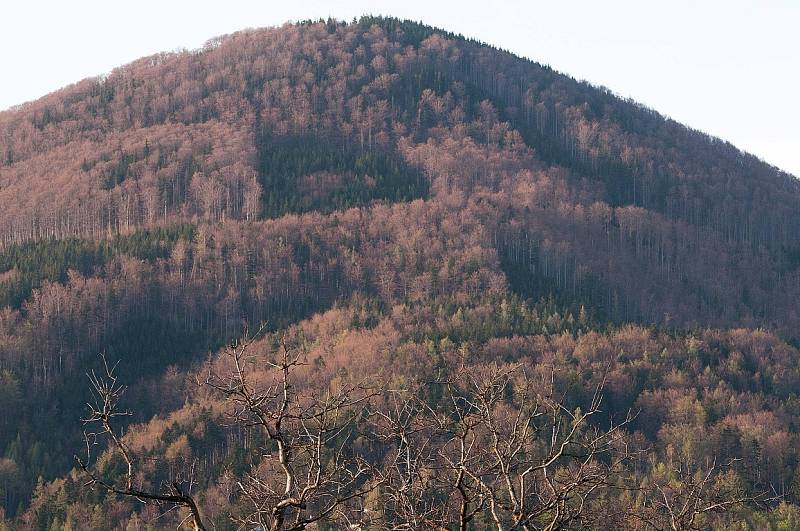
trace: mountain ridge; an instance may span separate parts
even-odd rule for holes
[[[464,41],[482,46],[530,63],[538,67],[578,83],[607,94],[612,97],[637,107],[662,119],[680,126],[695,134],[707,136],[713,141],[736,148],[744,155],[754,158],[759,162],[770,166],[779,173],[786,174],[797,179],[791,172],[782,169],[757,155],[740,149],[732,142],[720,136],[710,135],[699,128],[690,126],[660,112],[656,108],[638,101],[635,96],[626,96],[606,86],[593,84],[591,80],[573,77],[567,72],[555,69],[535,58],[519,55],[508,49],[495,46],[476,37],[471,37],[449,31],[441,27],[428,25],[423,22],[409,19],[400,19],[382,15],[368,15],[360,18],[371,20],[384,20],[403,25],[413,24],[422,27],[428,35],[436,33],[451,39]],[[9,107],[0,111],[0,115],[7,113],[11,114],[24,111],[38,102],[58,95],[87,83],[102,82],[120,70],[139,62],[148,61],[154,65],[159,64],[168,58],[187,54],[192,55],[210,51],[221,45],[227,40],[238,36],[270,30],[278,30],[282,27],[296,25],[305,26],[323,23],[328,24],[346,24],[348,22],[330,18],[326,19],[308,19],[296,22],[287,22],[281,26],[251,27],[212,37],[199,47],[190,49],[183,47],[168,51],[158,52],[141,57],[105,73],[87,77],[76,81],[41,96]]]

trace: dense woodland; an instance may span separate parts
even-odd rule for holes
[[[101,488],[125,478],[125,449],[136,455],[136,489],[153,493],[165,486],[196,501],[206,529],[269,528],[499,529],[616,528],[643,529],[800,529],[800,312],[800,184],[795,177],[637,104],[484,44],[415,23],[369,16],[348,24],[331,20],[242,32],[212,40],[199,50],[151,56],[0,114],[0,530],[192,528],[191,507],[182,501],[154,505]],[[308,502],[288,503],[285,522],[255,501],[272,500],[282,471],[273,459],[281,440],[269,422],[258,423],[258,408],[244,401],[247,391],[272,382],[292,390],[285,436],[299,445],[294,468],[323,471],[336,495],[316,485]],[[81,418],[104,422],[85,409],[106,359],[126,389],[112,427],[125,437],[91,439],[84,471],[72,456],[86,454]],[[308,455],[308,424],[323,419],[317,433],[336,433]],[[244,373],[233,371],[230,344],[247,345]],[[493,440],[519,441],[519,448],[486,453]],[[284,374],[279,370],[287,352],[298,353]]]

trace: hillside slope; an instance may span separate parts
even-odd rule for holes
[[[0,115],[0,392],[0,470],[0,501],[19,527],[46,529],[78,517],[95,501],[106,519],[96,527],[128,525],[132,507],[74,494],[70,479],[36,484],[67,473],[80,440],[78,418],[88,394],[84,374],[104,351],[133,385],[128,397],[139,423],[172,412],[176,429],[166,430],[161,419],[140,430],[171,444],[201,423],[223,427],[220,404],[211,398],[185,403],[200,362],[262,321],[273,331],[305,332],[308,347],[321,361],[311,387],[391,367],[398,379],[423,380],[459,353],[472,352],[477,364],[521,362],[559,366],[572,404],[584,407],[601,371],[609,378],[611,415],[639,407],[650,416],[633,430],[662,458],[677,448],[697,463],[716,455],[747,456],[754,468],[735,472],[750,491],[794,481],[797,457],[786,441],[797,441],[797,416],[791,405],[800,385],[793,342],[800,324],[800,182],[748,154],[609,93],[486,45],[415,23],[367,16],[356,23],[318,22],[247,31],[215,39],[198,51],[151,56],[119,68],[104,78],[87,80]],[[214,431],[220,440],[190,439],[205,460],[206,488],[220,480],[222,467],[243,467],[239,436]],[[656,468],[644,463],[633,474],[644,481]],[[364,371],[346,372],[359,359]]]
[[[311,210],[325,212],[379,200],[457,197],[492,232],[492,242],[509,270],[543,277],[571,295],[577,294],[615,319],[661,322],[708,325],[769,325],[793,335],[798,317],[792,305],[798,294],[800,190],[797,180],[721,142],[662,118],[656,113],[512,55],[420,26],[391,20],[365,19],[358,25],[315,24],[247,32],[217,39],[198,52],[152,56],[118,69],[104,79],[87,80],[0,116],[0,205],[0,237],[8,243],[56,237],[103,237],[153,226],[190,221],[252,220]],[[519,290],[535,289],[520,280]]]

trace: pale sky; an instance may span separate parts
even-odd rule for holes
[[[120,65],[156,52],[199,47],[209,38],[249,27],[277,26],[287,21],[331,16],[346,20],[367,13],[414,19],[475,38],[551,66],[574,77],[607,87],[623,97],[630,97],[681,122],[724,139],[799,177],[800,171],[800,0],[545,0],[424,1],[340,0],[323,1],[303,0],[239,0],[213,1],[141,0],[124,2],[111,0],[0,0],[0,109],[31,100],[82,78],[103,74]]]

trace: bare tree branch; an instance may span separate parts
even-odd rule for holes
[[[95,431],[84,431],[87,454],[85,460],[76,455],[74,457],[80,469],[88,476],[87,487],[99,487],[114,494],[135,498],[144,503],[171,504],[176,507],[183,507],[189,509],[194,531],[206,531],[199,508],[189,491],[185,492],[178,481],[172,482],[167,488],[167,492],[151,492],[135,487],[135,456],[120,434],[115,431],[112,422],[116,417],[129,416],[130,412],[118,410],[119,402],[126,389],[118,380],[114,373],[117,363],[110,367],[104,355],[102,357],[104,372],[98,375],[93,369],[88,375],[94,402],[87,404],[89,414],[83,421],[84,426],[99,426]],[[125,486],[120,486],[101,478],[100,474],[90,467],[92,449],[101,437],[109,438],[109,450],[122,458],[126,465]]]

